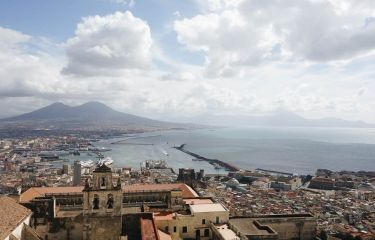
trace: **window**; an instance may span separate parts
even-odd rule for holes
[[[105,177],[102,177],[101,180],[101,187],[105,187]]]
[[[177,230],[176,226],[174,226],[174,232],[178,231]]]
[[[209,229],[205,229],[204,231],[204,235],[205,237],[209,237]]]
[[[219,217],[216,217],[216,224],[219,224]]]
[[[94,194],[93,203],[93,209],[99,209],[99,196],[96,194]]]
[[[202,224],[205,224],[205,219],[202,219]]]
[[[169,231],[169,227],[167,225],[165,228],[166,233],[167,232]]]
[[[183,233],[187,233],[187,227],[185,226],[183,226],[182,231]]]
[[[112,209],[113,207],[114,200],[113,199],[113,195],[112,194],[108,194],[107,201],[107,207],[108,209]]]

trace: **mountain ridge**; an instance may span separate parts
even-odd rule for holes
[[[0,119],[0,123],[3,125],[18,126],[26,126],[29,128],[77,129],[138,129],[151,130],[175,128],[183,128],[188,127],[188,124],[182,124],[155,120],[117,111],[102,103],[92,101],[76,106],[70,106],[60,102],[56,102],[42,108],[26,113],[11,117]]]
[[[301,116],[292,112],[284,111],[274,113],[270,115],[261,115],[257,116],[251,115],[211,115],[207,114],[205,115],[201,115],[195,118],[184,119],[189,122],[198,122],[198,119],[200,124],[208,124],[222,126],[245,126],[276,127],[326,127],[333,128],[331,127],[354,128],[375,128],[375,124],[368,123],[361,121],[352,121],[335,118],[308,119]]]
[[[41,121],[46,120],[94,120],[89,118],[95,117],[95,120],[123,120],[127,117],[132,119],[130,120],[137,120],[158,121],[130,114],[124,113],[114,110],[102,103],[92,101],[94,102],[88,102],[81,105],[75,106],[70,106],[60,102],[57,102],[36,110],[16,116],[1,119],[1,121],[30,121],[37,120]]]
[[[136,126],[157,127],[174,126],[179,127],[188,124],[176,123],[155,120],[117,111],[100,102],[91,101],[77,106],[70,106],[60,102],[56,102],[44,107],[31,112],[22,114],[17,116],[0,119],[1,123],[43,122],[52,124],[64,122],[64,127],[70,126],[69,124],[77,126],[81,125],[108,126]],[[364,128],[375,128],[375,124],[372,124],[361,121],[349,121],[337,118],[307,119],[295,113],[286,111],[279,111],[272,115],[254,116],[239,115],[235,116],[221,115],[203,115],[186,120],[189,122],[195,122],[199,124],[222,126],[266,126],[289,127],[341,127]]]

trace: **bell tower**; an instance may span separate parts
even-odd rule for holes
[[[118,240],[122,230],[121,214],[123,195],[122,197],[121,181],[119,180],[114,186],[111,169],[104,164],[97,166],[93,173],[93,178],[91,184],[87,181],[83,191],[83,211],[84,223],[83,238],[84,240],[99,239],[105,239]]]

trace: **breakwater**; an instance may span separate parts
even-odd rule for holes
[[[267,173],[276,174],[288,176],[293,176],[293,174],[291,173],[279,171],[265,169],[259,168],[258,168],[255,170]]]
[[[192,156],[198,160],[196,161],[205,161],[209,163],[215,167],[216,168],[223,168],[228,171],[237,171],[241,170],[237,167],[233,165],[217,159],[212,159],[204,157],[198,154],[197,154],[185,149],[186,144],[182,144],[182,145],[172,147],[174,148],[191,156]]]

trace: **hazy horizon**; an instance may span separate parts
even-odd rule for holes
[[[305,118],[295,113],[280,109],[268,114],[252,115],[214,115],[206,114],[183,119],[166,119],[148,118],[155,120],[179,123],[194,124],[198,124],[215,127],[216,126],[239,127],[273,126],[278,127],[284,126],[287,127],[321,127],[325,128],[329,127],[354,128],[375,128],[375,124],[361,121],[349,121],[344,119],[334,118],[323,118],[313,119]],[[7,118],[0,118],[0,121],[21,121],[26,120],[22,118],[25,118],[35,122],[35,113],[42,120],[47,120],[55,117],[56,112],[62,107],[60,117],[67,116],[66,107],[67,107],[74,111],[68,115],[73,114],[76,120],[83,117],[81,120],[89,120],[85,118],[87,117],[76,115],[80,112],[75,111],[75,109],[79,109],[83,110],[82,107],[86,105],[86,114],[90,114],[93,116],[99,116],[104,111],[113,111],[126,114],[128,113],[116,110],[98,101],[90,101],[85,103],[77,105],[68,105],[61,102],[55,102],[39,109],[35,109],[31,112],[27,112]],[[25,116],[30,114],[34,114],[32,118],[27,117]],[[45,110],[43,113],[37,114],[41,110]],[[139,115],[133,115],[136,117],[146,117]]]

